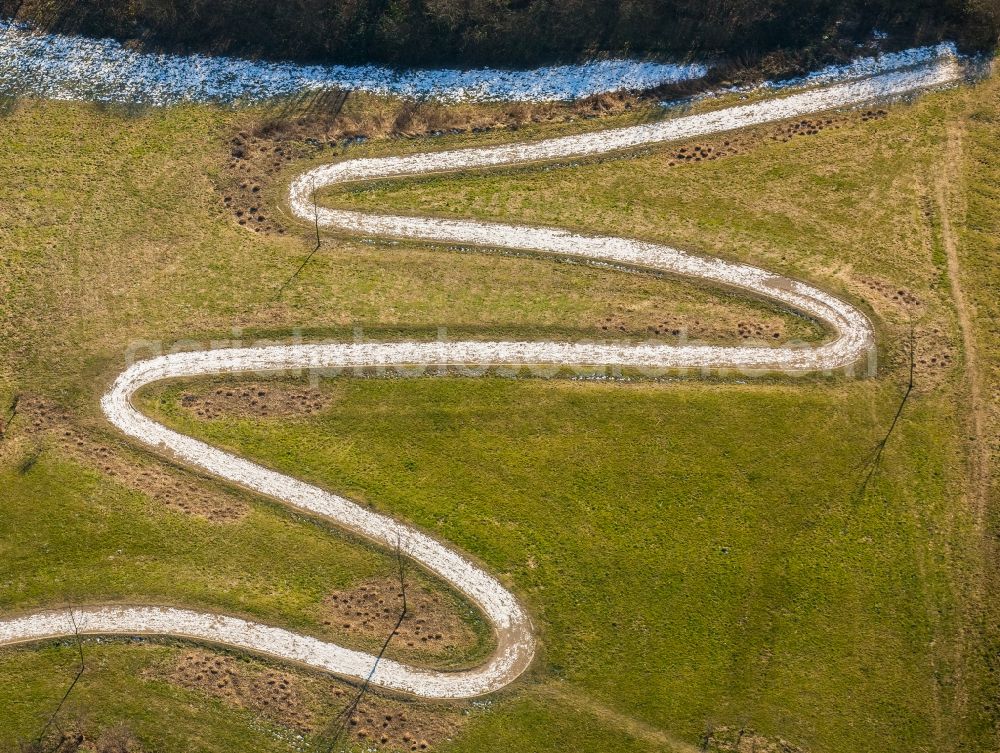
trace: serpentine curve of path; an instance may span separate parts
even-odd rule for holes
[[[218,350],[172,354],[133,364],[119,376],[100,404],[108,419],[129,437],[165,451],[182,462],[331,521],[349,531],[400,551],[456,588],[481,609],[496,631],[497,649],[482,666],[462,671],[437,671],[410,666],[240,618],[167,607],[113,605],[46,611],[0,621],[0,645],[84,634],[166,635],[223,644],[307,665],[342,676],[370,681],[372,685],[429,698],[462,698],[493,692],[510,683],[529,666],[536,647],[530,617],[512,593],[480,566],[431,536],[348,500],[176,432],[139,413],[131,399],[139,388],[164,379],[251,371],[423,364],[582,365],[669,368],[697,367],[803,371],[845,368],[864,359],[874,346],[874,329],[865,315],[851,305],[809,285],[752,266],[695,256],[662,245],[619,238],[581,235],[561,230],[471,221],[373,215],[315,207],[312,198],[318,188],[338,183],[592,155],[741,128],[939,86],[958,80],[961,71],[955,58],[944,57],[925,65],[784,97],[650,124],[529,143],[392,157],[349,160],[312,169],[293,181],[288,197],[292,212],[304,220],[357,234],[531,251],[704,280],[763,297],[822,322],[834,334],[813,348],[684,346],[542,342],[427,342],[322,344]]]

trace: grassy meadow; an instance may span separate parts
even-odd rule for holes
[[[996,79],[888,107],[888,116],[782,142],[762,137],[752,150],[716,161],[670,166],[672,148],[553,170],[534,168],[356,187],[323,197],[338,206],[539,223],[643,238],[750,262],[818,284],[865,306],[880,329],[877,379],[679,379],[620,383],[501,378],[327,379],[318,385],[329,404],[315,415],[196,417],[181,400],[243,379],[162,384],[142,394],[142,408],[172,426],[412,522],[478,558],[526,602],[540,631],[541,654],[527,676],[494,698],[437,709],[411,701],[411,715],[455,714],[463,721],[433,747],[449,751],[642,751],[695,749],[717,727],[744,728],[814,753],[988,750],[995,746],[992,608],[994,510],[976,510],[970,415],[996,396],[995,270],[1000,82]],[[192,106],[134,113],[82,104],[21,102],[4,114],[0,136],[0,407],[21,394],[60,407],[72,429],[138,467],[185,473],[116,435],[100,419],[97,400],[131,353],[237,339],[340,338],[483,337],[647,339],[662,321],[714,342],[740,342],[739,322],[764,319],[790,339],[815,340],[817,328],[769,306],[683,282],[535,259],[331,238],[281,298],[274,292],[312,248],[311,227],[280,236],[250,234],[236,225],[217,192],[229,136],[256,114]],[[185,483],[239,500],[247,514],[223,524],[178,511],[106,472],[100,461],[67,450],[21,411],[0,440],[0,614],[103,601],[168,603],[243,615],[368,649],[372,645],[321,621],[324,596],[394,572],[393,557],[248,493],[190,473]],[[62,715],[92,730],[126,719],[149,751],[321,750],[321,741],[247,708],[172,682],[160,671],[190,648],[167,641],[87,643],[88,667]],[[66,642],[0,651],[0,750],[36,735],[75,672],[76,645]],[[369,142],[351,153],[385,154],[480,143],[471,136]],[[971,309],[975,362],[966,351],[944,236],[949,226],[958,242],[959,285]],[[910,329],[916,346],[915,388],[869,484],[862,483],[906,387]],[[477,640],[463,655],[427,660],[444,667],[473,661],[490,647],[482,623],[453,602]],[[635,120],[631,116],[485,136],[489,141],[532,137]],[[936,189],[945,164],[959,165],[942,202]],[[981,376],[981,404],[970,402],[970,369]],[[995,415],[982,408],[986,437],[995,437]],[[336,704],[316,701],[321,719],[336,714]],[[296,380],[274,378],[273,390],[298,389]],[[277,213],[280,183],[264,206]],[[291,668],[308,683],[335,683]],[[444,588],[428,577],[413,574],[429,590]]]

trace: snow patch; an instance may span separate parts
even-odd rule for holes
[[[115,40],[37,33],[23,24],[0,20],[0,91],[59,100],[77,100],[164,105],[188,101],[251,102],[327,87],[414,98],[432,97],[444,101],[535,101],[570,100],[615,90],[642,89],[704,76],[708,68],[700,63],[673,64],[616,59],[524,70],[482,69],[421,69],[399,70],[381,66],[311,66],[253,61],[230,57],[188,56],[142,53],[128,50]]]
[[[941,60],[958,60],[957,47],[952,43],[942,43],[937,45],[914,48],[901,51],[857,58],[849,63],[826,66],[803,76],[777,80],[770,80],[751,85],[727,87],[703,93],[679,100],[661,103],[666,107],[674,107],[729,94],[745,94],[756,92],[780,93],[792,89],[811,87],[840,83],[927,66]]]

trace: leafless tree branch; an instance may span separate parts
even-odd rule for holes
[[[401,611],[395,624],[387,636],[379,652],[376,657],[371,670],[350,703],[332,720],[324,737],[327,739],[325,751],[331,753],[335,748],[345,737],[350,719],[358,708],[362,700],[368,691],[376,670],[392,639],[397,633],[408,613],[405,573],[405,560],[402,554],[401,543],[397,534],[396,555],[402,603]]]
[[[318,207],[316,199],[316,194],[315,181],[312,182],[312,198],[314,213],[315,239],[315,246],[295,271],[279,288],[274,296],[274,300],[278,300],[285,289],[301,272],[313,257],[320,249],[321,241],[320,228],[318,218]]]
[[[0,441],[4,440],[6,436],[6,432],[16,416],[20,399],[20,395],[15,393],[8,407],[6,416],[0,423]]]
[[[49,717],[36,738],[35,745],[36,749],[42,750],[43,741],[46,734],[54,723],[70,695],[79,681],[86,669],[83,645],[74,611],[70,609],[70,616],[73,626],[74,634],[79,655],[79,665],[76,673],[72,681],[61,698],[55,709]]]
[[[886,446],[900,419],[909,398],[915,385],[915,338],[913,322],[911,318],[910,324],[908,345],[909,367],[908,383],[892,420],[885,434],[875,447],[869,459],[864,466],[867,470],[856,494],[858,501],[863,498],[879,470]]]

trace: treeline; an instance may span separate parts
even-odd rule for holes
[[[399,65],[500,65],[509,67],[573,61],[600,55],[648,56],[673,60],[708,55],[749,62],[783,54],[809,59],[835,56],[880,29],[899,45],[951,39],[968,49],[993,48],[1000,33],[1000,0],[0,0],[0,12],[36,23],[48,30],[114,37],[152,49],[219,53],[320,62],[380,62]]]

